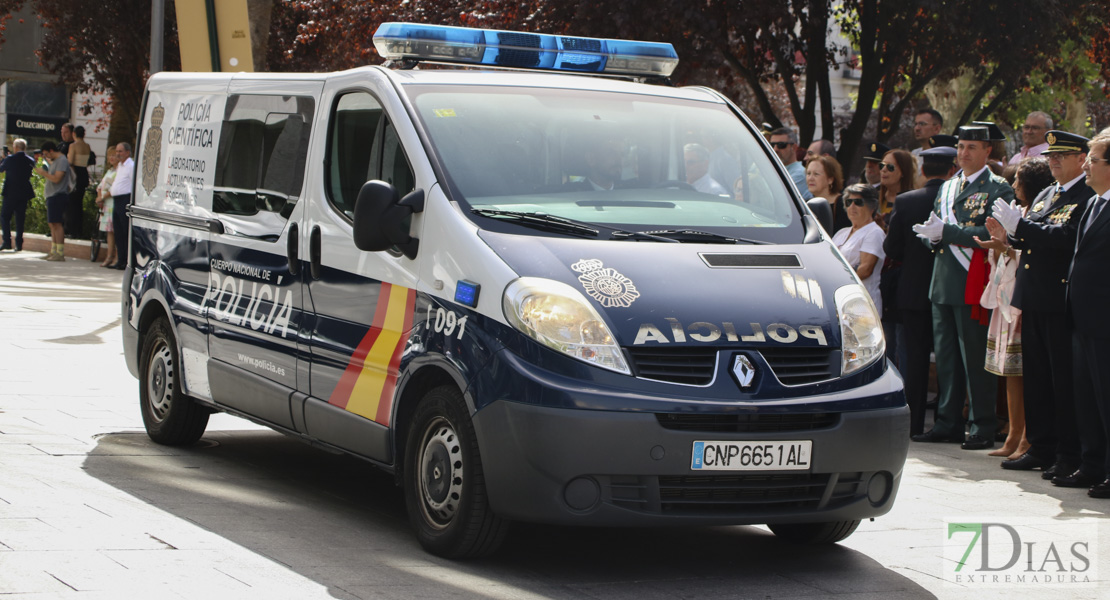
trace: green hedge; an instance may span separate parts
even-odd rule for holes
[[[37,174],[32,174],[31,179],[32,185],[35,191],[35,196],[29,204],[26,216],[25,227],[25,232],[49,235],[49,230],[46,219],[45,198],[44,191],[45,179]],[[96,181],[91,181],[84,196],[83,228],[86,238],[90,235],[99,236],[99,209],[96,205]],[[0,186],[4,179],[7,173],[0,173]],[[45,168],[40,161],[39,166]],[[14,218],[11,226],[14,227]]]

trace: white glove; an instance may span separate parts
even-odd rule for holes
[[[912,230],[916,233],[919,238],[927,240],[934,244],[938,243],[942,238],[944,223],[935,213],[930,213],[930,217],[926,222],[912,226]]]
[[[1002,199],[998,199],[993,203],[992,217],[1001,224],[1009,235],[1014,235],[1018,224],[1021,218],[1021,211],[1017,204],[1016,200],[1007,203]]]

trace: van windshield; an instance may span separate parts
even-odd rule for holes
[[[628,237],[627,233],[694,230],[722,237],[777,243],[800,243],[804,233],[799,214],[778,172],[750,129],[724,104],[626,93],[541,88],[441,86],[413,85],[408,88],[431,142],[460,197],[454,197],[470,212],[488,219],[474,218],[483,227],[523,234],[521,228],[509,229],[502,217],[522,213],[529,218],[514,220],[516,225],[542,225],[534,214],[592,224],[604,240],[614,229],[623,232],[624,239],[653,240],[649,235]],[[541,226],[535,229],[567,234],[566,228]]]

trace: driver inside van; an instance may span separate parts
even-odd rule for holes
[[[607,138],[585,145],[584,153],[586,176],[583,180],[569,182],[564,188],[568,191],[611,191],[616,188],[627,187],[628,182],[622,180],[624,146],[618,139]]]

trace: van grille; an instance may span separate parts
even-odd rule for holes
[[[840,373],[839,352],[825,348],[785,348],[763,348],[759,351],[781,383],[788,386],[804,385],[834,379]]]
[[[616,506],[639,512],[674,515],[690,515],[705,514],[749,516],[765,513],[792,513],[835,508],[861,498],[865,492],[863,472],[833,474],[800,473],[660,476],[612,476],[607,478],[608,502]],[[828,501],[821,502],[828,493]]]
[[[710,433],[762,433],[803,432],[830,428],[839,424],[839,414],[835,413],[745,414],[690,414],[656,413],[656,417],[661,426],[670,430]]]
[[[643,378],[690,385],[708,385],[713,379],[717,362],[717,348],[680,347],[670,348],[650,348],[636,347],[628,349],[635,375]]]

